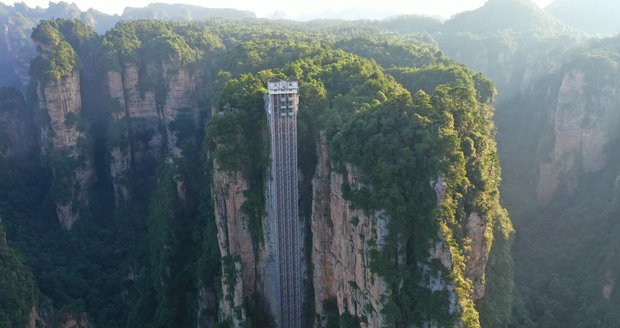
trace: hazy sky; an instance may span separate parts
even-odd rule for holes
[[[74,2],[83,10],[94,8],[107,13],[121,13],[126,6],[137,7],[143,7],[152,2],[184,3],[208,7],[227,7],[254,11],[260,17],[267,17],[278,11],[284,12],[290,18],[298,18],[303,19],[329,16],[327,17],[357,18],[361,17],[376,18],[399,14],[420,14],[440,16],[447,18],[461,11],[474,9],[483,5],[487,0],[310,0],[287,0],[211,0],[207,1],[195,0],[132,0],[128,1],[112,0],[64,0],[68,2]],[[36,6],[47,7],[49,0],[23,0],[30,6]],[[534,0],[543,8],[553,0]],[[4,3],[11,3],[11,0],[0,0]]]

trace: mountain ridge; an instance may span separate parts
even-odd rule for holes
[[[600,34],[615,34],[620,32],[620,23],[617,19],[620,15],[620,3],[613,0],[591,0],[587,1],[571,0],[555,0],[544,9],[567,24],[572,27],[589,33]]]

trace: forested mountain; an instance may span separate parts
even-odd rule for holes
[[[505,183],[503,194],[517,226],[521,227],[516,244],[517,271],[523,294],[530,310],[531,318],[537,326],[551,327],[562,321],[571,326],[588,326],[592,325],[613,326],[620,324],[614,310],[618,303],[615,287],[617,226],[615,222],[618,208],[615,196],[617,192],[617,153],[616,149],[618,116],[617,79],[618,39],[613,38],[587,43],[570,57],[556,70],[534,82],[531,89],[498,106],[498,122],[503,148],[501,152],[504,163]]]
[[[142,8],[127,7],[120,18],[124,20],[139,19],[160,19],[182,21],[203,20],[213,18],[235,19],[250,18],[256,18],[255,14],[252,12],[233,9],[221,8],[208,8],[197,6],[178,4],[154,3]]]
[[[127,8],[122,17],[81,11],[64,2],[45,9],[0,5],[2,79],[0,93],[0,327],[271,327],[277,317],[272,221],[267,207],[269,175],[269,135],[263,97],[271,77],[299,79],[298,151],[300,180],[299,208],[305,236],[304,316],[307,327],[618,327],[617,257],[618,129],[620,42],[618,38],[592,39],[575,24],[552,17],[554,3],[546,12],[528,0],[490,0],[482,7],[443,21],[421,16],[402,16],[379,21],[322,20],[307,22],[256,19],[248,12],[157,4],[144,8]]]
[[[529,327],[578,327],[597,326],[612,327],[620,324],[614,310],[618,306],[615,262],[617,231],[616,177],[618,108],[620,104],[617,99],[618,37],[590,40],[579,32],[563,29],[533,29],[525,33],[509,29],[503,32],[487,31],[469,36],[457,33],[434,35],[444,53],[480,70],[492,78],[498,87],[499,94],[495,119],[498,126],[498,142],[503,171],[502,198],[510,213],[517,231],[514,248],[516,283],[527,313],[516,313],[513,325]],[[481,16],[487,11],[484,7],[474,13],[482,20],[492,20],[492,16]],[[614,22],[601,16],[590,20],[604,23]],[[594,10],[601,10],[596,4],[587,3]],[[485,40],[472,46],[469,40]]]
[[[25,91],[29,83],[29,63],[36,55],[36,49],[30,38],[31,30],[38,25],[39,21],[57,18],[72,19],[79,19],[98,33],[103,34],[121,20],[140,19],[198,20],[213,18],[225,18],[238,19],[255,17],[254,13],[232,9],[222,9],[208,8],[178,4],[169,5],[165,4],[152,4],[143,8],[137,8],[127,7],[123,15],[109,15],[92,9],[82,12],[76,5],[61,1],[57,3],[51,1],[48,8],[30,8],[24,3],[16,3],[11,7],[0,2],[0,25],[3,29],[3,33],[0,33],[0,86],[11,86]]]
[[[480,8],[470,11],[459,13],[443,24],[442,31],[447,32],[470,32],[476,34],[480,34],[498,32],[504,30],[508,30],[514,33],[529,32],[536,32],[540,33],[549,32],[553,33],[566,28],[559,20],[541,9],[531,0],[489,0]]]
[[[506,321],[512,310],[510,241],[512,230],[509,218],[499,204],[499,173],[492,118],[495,89],[489,80],[420,43],[413,44],[395,36],[372,35],[355,23],[325,22],[308,23],[215,20],[197,24],[141,20],[120,23],[102,36],[77,19],[42,21],[31,33],[39,55],[31,63],[27,106],[13,112],[33,114],[9,116],[7,124],[23,123],[28,135],[34,135],[38,151],[26,153],[23,162],[7,150],[3,156],[10,170],[2,190],[7,196],[2,212],[10,243],[21,250],[39,290],[38,302],[26,299],[18,312],[12,312],[11,322],[38,322],[48,326],[74,319],[79,325],[108,327],[271,326],[277,310],[268,280],[271,263],[269,223],[265,213],[266,135],[263,96],[268,78],[292,76],[300,80],[302,103],[299,116],[299,168],[302,174],[300,207],[306,229],[306,321],[308,326],[459,325],[475,327]],[[9,137],[7,149],[16,149],[21,140]],[[330,202],[331,195],[339,195],[340,202]],[[361,253],[365,262],[353,261]],[[356,235],[351,244],[341,242]]]

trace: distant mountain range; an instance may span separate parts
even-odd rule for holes
[[[127,7],[124,11],[120,19],[160,19],[182,21],[201,20],[215,18],[255,18],[256,16],[254,12],[227,8],[209,8],[198,6],[179,4],[152,3],[145,7],[141,8]]]
[[[3,32],[0,36],[0,86],[11,86],[24,91],[29,82],[29,68],[30,62],[36,55],[35,47],[30,38],[33,28],[41,21],[55,18],[78,19],[95,29],[96,33],[103,34],[122,20],[149,19],[159,19],[181,21],[203,20],[213,18],[241,19],[257,17],[253,12],[222,8],[209,8],[180,4],[172,4],[154,3],[142,8],[127,7],[122,15],[111,15],[92,9],[81,11],[75,3],[61,2],[50,2],[48,8],[32,8],[23,3],[16,3],[11,6],[0,3],[0,28]]]
[[[616,0],[556,0],[547,7],[546,11],[557,17],[572,27],[591,33],[608,34],[615,34],[620,32],[620,1]]]
[[[510,29],[516,32],[532,31],[536,30],[541,31],[561,31],[569,28],[559,20],[543,10],[535,3],[530,0],[488,0],[483,7],[470,11],[466,11],[458,14],[444,24],[443,29],[446,32],[470,32],[475,34]]]
[[[211,8],[182,4],[174,4],[154,3],[142,8],[126,7],[122,15],[110,15],[94,9],[90,9],[86,11],[81,11],[75,3],[62,2],[50,2],[48,8],[43,8],[39,7],[33,8],[29,7],[24,3],[16,3],[11,7],[0,2],[0,23],[6,20],[7,16],[21,15],[25,19],[34,21],[36,24],[40,19],[63,18],[72,18],[79,19],[95,28],[98,33],[102,33],[111,28],[120,20],[141,19],[161,19],[179,21],[201,20],[213,18],[254,18],[257,16],[253,12],[227,8]]]

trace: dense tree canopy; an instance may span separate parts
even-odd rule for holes
[[[101,174],[82,218],[70,233],[55,227],[52,200],[72,196],[62,192],[71,188],[57,177],[81,164],[61,152],[47,155],[58,163],[53,168],[56,179],[47,167],[37,167],[39,183],[22,176],[23,186],[37,191],[24,199],[41,205],[13,211],[6,226],[30,264],[43,292],[57,308],[67,304],[90,314],[93,322],[100,327],[148,327],[195,326],[199,320],[218,320],[217,304],[200,310],[195,304],[206,293],[218,294],[221,270],[209,184],[214,169],[243,174],[250,184],[242,210],[248,215],[254,245],[261,244],[268,155],[268,135],[263,99],[268,78],[293,76],[300,80],[299,147],[302,213],[310,213],[317,144],[321,132],[327,136],[332,165],[341,174],[350,165],[358,170],[363,187],[345,186],[345,196],[353,206],[368,211],[383,211],[389,219],[390,233],[385,248],[373,252],[370,268],[390,284],[384,311],[390,327],[425,324],[451,325],[460,320],[467,327],[479,327],[481,318],[492,323],[505,321],[512,308],[512,284],[509,255],[511,224],[499,203],[498,186],[500,172],[495,148],[492,104],[496,92],[491,81],[442,55],[430,42],[375,33],[380,29],[347,22],[313,22],[309,23],[213,20],[201,23],[177,23],[148,20],[122,22],[101,37],[77,21],[54,20],[42,22],[31,35],[40,45],[40,55],[33,64],[32,75],[41,81],[58,79],[78,69],[88,85],[82,91],[93,98],[85,101],[85,112],[72,120],[100,130],[84,143],[89,144]],[[120,105],[96,92],[107,71],[123,72],[128,64],[139,68],[141,93],[153,92],[159,110],[166,100],[165,82],[173,69],[190,68],[199,82],[195,97],[199,106],[199,127],[190,114],[175,117],[171,133],[180,140],[182,156],[174,156],[161,149],[162,162],[154,163],[156,174],[133,174],[125,182],[135,185],[132,204],[114,209],[110,177],[105,168],[113,147],[135,147],[127,136],[138,121],[112,120]],[[474,211],[488,219],[485,241],[493,251],[495,262],[505,266],[501,280],[490,274],[485,282],[496,288],[480,305],[474,303],[471,278],[465,276],[468,241],[463,232],[467,213]],[[440,269],[442,278],[456,287],[457,311],[450,311],[448,290],[433,291],[428,285],[428,267],[442,268],[428,257],[429,244],[444,239],[453,255],[453,270]],[[439,207],[431,182],[441,177],[447,183],[446,198]],[[258,326],[268,320],[258,301],[247,322]],[[341,325],[357,326],[366,319],[344,314],[337,319]],[[23,200],[10,198],[9,205],[18,208]],[[45,218],[46,224],[36,228],[38,216]],[[480,310],[492,307],[494,314],[480,314]],[[54,194],[45,193],[50,183]],[[187,192],[179,193],[180,183]]]

